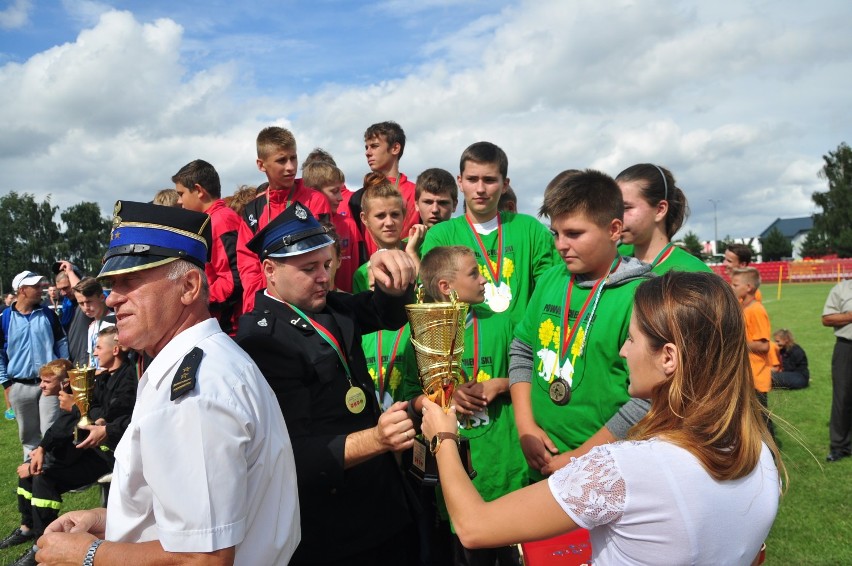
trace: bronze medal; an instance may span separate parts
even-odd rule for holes
[[[557,378],[549,385],[549,396],[553,403],[559,406],[563,406],[569,403],[571,396],[571,389],[566,380],[562,378]]]
[[[347,408],[351,413],[356,414],[362,412],[366,405],[366,396],[361,388],[351,386],[347,391],[345,399]]]

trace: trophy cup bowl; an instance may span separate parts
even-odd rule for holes
[[[452,302],[438,303],[420,303],[405,305],[409,321],[411,340],[415,353],[421,387],[425,395],[447,412],[452,402],[453,394],[457,385],[465,381],[461,366],[461,360],[464,349],[464,339],[465,323],[469,307],[467,303],[456,301],[453,293]],[[424,486],[438,484],[437,464],[424,438],[420,435],[414,439],[413,461],[410,471]],[[459,448],[466,469],[471,478],[475,476],[470,461],[469,443],[463,438]]]
[[[92,423],[88,415],[91,403],[91,399],[94,388],[95,367],[76,367],[76,368],[68,370],[69,382],[72,392],[75,405],[80,412],[81,416],[75,428],[74,434],[75,444],[78,442],[78,433],[79,427],[91,425]]]

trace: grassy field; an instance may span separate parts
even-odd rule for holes
[[[831,464],[825,462],[828,446],[828,423],[831,399],[830,361],[834,340],[831,330],[820,325],[820,318],[825,299],[832,284],[813,284],[783,285],[781,300],[777,299],[777,285],[763,286],[764,303],[769,313],[773,329],[790,328],[808,355],[811,372],[811,387],[800,391],[775,391],[770,394],[770,407],[773,412],[784,459],[790,478],[789,487],[781,502],[780,511],[767,543],[767,566],[811,564],[828,565],[852,564],[852,545],[844,541],[852,529],[852,458]],[[20,518],[17,508],[15,467],[20,460],[20,447],[15,422],[0,421],[0,519],[0,535],[4,536],[19,524]],[[81,494],[66,495],[64,510],[93,507],[99,503],[98,489],[91,489]],[[0,550],[0,564],[8,564],[24,550],[23,545],[12,549]]]
[[[774,414],[783,456],[790,477],[789,488],[781,502],[780,511],[767,542],[768,556],[766,564],[770,566],[792,564],[852,564],[852,548],[847,538],[852,529],[852,458],[829,464],[824,461],[828,450],[828,424],[831,400],[831,383],[830,364],[834,341],[832,330],[822,326],[820,320],[823,306],[832,284],[783,284],[781,300],[777,300],[777,285],[768,285],[762,288],[764,300],[773,328],[789,328],[808,355],[811,377],[810,388],[797,391],[773,391],[770,395],[770,407]]]

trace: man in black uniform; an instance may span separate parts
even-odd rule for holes
[[[240,319],[237,341],[257,363],[278,398],[291,437],[296,464],[301,512],[302,540],[290,564],[405,564],[416,555],[412,524],[402,476],[393,454],[411,448],[415,433],[404,403],[397,403],[382,414],[377,402],[361,345],[361,334],[384,329],[397,329],[406,323],[405,304],[411,302],[416,266],[402,250],[379,251],[370,259],[377,290],[353,295],[328,290],[333,241],[305,207],[296,202],[256,235],[247,246],[260,257],[268,289],[257,293],[254,310]]]

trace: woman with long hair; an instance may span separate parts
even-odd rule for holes
[[[446,414],[436,405],[424,400],[423,430],[436,455],[443,494],[456,531],[465,547],[489,547],[548,538],[579,527],[590,529],[594,564],[750,564],[757,554],[776,516],[780,491],[779,473],[780,457],[765,424],[752,386],[741,307],[727,283],[714,274],[673,271],[641,284],[636,291],[628,338],[621,350],[630,371],[630,395],[652,399],[650,412],[631,429],[628,441],[599,446],[538,483],[491,502],[484,502],[470,483],[457,452],[447,440],[455,440],[457,424],[454,408]]]

